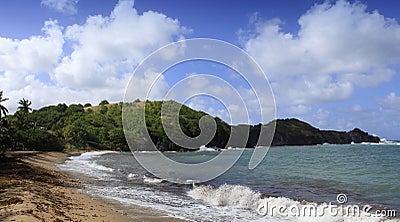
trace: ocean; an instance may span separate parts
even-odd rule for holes
[[[272,147],[260,165],[252,170],[248,169],[248,163],[253,149],[245,149],[239,161],[223,175],[203,184],[188,185],[171,183],[148,173],[135,159],[131,152],[90,152],[77,156],[73,156],[63,164],[57,165],[60,169],[89,176],[82,180],[86,185],[83,192],[99,197],[116,201],[125,206],[138,205],[162,211],[171,216],[194,221],[383,221],[399,221],[400,205],[400,144],[393,143],[389,144],[371,144],[292,146]],[[205,150],[207,151],[164,153],[170,159],[185,163],[199,163],[215,157],[220,151]],[[221,152],[241,152],[240,148]],[[155,153],[143,153],[151,157]],[[347,206],[353,206],[349,212]],[[315,209],[309,213],[307,209]],[[332,211],[330,206],[337,211]]]

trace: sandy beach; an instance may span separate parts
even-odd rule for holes
[[[89,196],[78,190],[85,187],[74,176],[61,172],[55,165],[66,160],[71,153],[49,152],[12,152],[7,154],[7,157],[2,159],[0,163],[0,221],[27,221],[31,222],[40,221],[91,221],[95,222],[112,221],[117,221],[121,222],[130,221],[183,221],[178,219],[172,218],[160,212],[145,208],[139,207],[130,207],[128,209],[121,205]]]

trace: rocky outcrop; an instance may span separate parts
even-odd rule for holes
[[[380,142],[380,138],[376,136],[370,135],[367,133],[357,128],[354,129],[348,132],[348,134],[353,142],[357,143],[366,142],[372,142],[376,143]]]
[[[286,119],[282,120],[277,120],[269,124],[276,123],[275,133],[272,142],[272,146],[295,145],[314,145],[327,143],[332,144],[348,144],[352,143],[371,142],[376,143],[380,141],[380,138],[375,136],[369,135],[368,133],[356,128],[348,132],[341,131],[325,130],[321,130],[306,123],[297,119]],[[251,126],[250,134],[250,138],[248,142],[247,147],[253,147],[257,145],[258,137],[260,133],[261,125],[257,125],[255,126]],[[258,144],[261,145],[268,145],[266,144]]]
[[[381,140],[379,137],[371,135],[357,128],[354,129],[348,132],[343,131],[325,130],[321,130],[305,122],[295,119],[279,119],[265,125],[260,124],[251,126],[245,125],[231,126],[237,130],[232,130],[232,138],[237,138],[236,142],[231,143],[230,146],[235,147],[254,147],[258,145],[270,145],[268,139],[262,138],[259,142],[261,128],[268,130],[273,129],[273,123],[276,126],[272,141],[272,146],[301,145],[315,145],[327,143],[332,144],[345,144],[367,142],[377,143]],[[206,147],[212,147],[225,148],[229,139],[229,131],[227,130],[217,132],[216,136],[210,142]],[[167,143],[157,142],[157,148],[161,151],[173,150],[180,151],[189,151],[172,143]],[[247,143],[244,141],[246,137],[245,133],[249,132]],[[265,138],[270,135],[264,134]]]

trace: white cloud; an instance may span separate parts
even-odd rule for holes
[[[47,72],[51,70],[52,66],[56,64],[62,52],[62,48],[64,41],[62,34],[62,28],[57,25],[57,21],[46,21],[44,27],[42,28],[43,36],[33,36],[28,39],[17,40],[0,37],[0,72],[9,70],[26,73]]]
[[[57,80],[60,84],[81,88],[106,87],[110,78],[117,77],[122,74],[132,72],[134,67],[151,52],[166,44],[182,37],[185,29],[181,27],[178,20],[174,20],[160,13],[149,11],[139,15],[133,7],[133,1],[120,1],[116,6],[110,16],[89,16],[84,25],[73,25],[66,28],[66,38],[74,44],[74,51],[69,55],[64,57],[55,70],[54,75]]]
[[[330,112],[326,110],[320,108],[320,109],[316,110],[318,111],[316,112],[314,117],[316,121],[316,124],[321,127],[323,127],[327,126],[329,120],[330,114]]]
[[[400,118],[400,96],[395,93],[397,92],[392,92],[385,96],[386,97],[381,97],[377,99],[378,104],[380,105],[378,109],[380,114],[380,117],[384,117],[388,119],[384,121],[382,122],[387,122],[387,124],[393,124],[393,122],[400,122],[395,120],[399,118]],[[398,124],[399,130],[400,128],[400,124]]]
[[[0,74],[1,90],[4,90],[4,96],[11,99],[5,103],[11,113],[15,111],[19,99],[26,98],[33,101],[33,108],[38,108],[43,106],[62,102],[69,103],[84,103],[89,102],[95,104],[104,98],[112,102],[122,101],[126,86],[130,79],[135,67],[149,53],[176,39],[182,39],[185,28],[181,26],[178,21],[156,12],[149,11],[139,15],[133,7],[133,1],[120,1],[109,16],[89,16],[83,25],[71,25],[64,29],[57,25],[57,21],[47,21],[42,30],[43,34],[24,39],[15,40],[7,38],[0,38]],[[133,77],[134,93],[143,99],[147,90],[159,74],[150,72],[139,76]],[[151,99],[160,99],[165,93],[167,86],[165,79],[160,77],[150,96]],[[72,50],[68,49],[63,52],[63,47],[67,47],[73,45]]]
[[[56,94],[62,95],[66,89],[61,89],[41,83],[35,76],[39,73],[48,73],[57,63],[62,53],[62,49],[64,42],[62,31],[62,27],[58,26],[57,21],[46,21],[42,29],[43,35],[33,36],[29,38],[19,40],[0,37],[0,75],[1,89],[9,100],[5,103],[11,113],[16,110],[18,101],[23,97],[34,101],[34,107],[39,107],[46,104],[54,103],[53,99],[58,98]]]
[[[214,116],[218,116],[226,122],[235,124],[244,123],[256,124],[260,122],[267,122],[275,118],[275,106],[269,95],[262,95],[258,98],[253,90],[248,87],[239,86],[235,86],[230,82],[217,76],[212,75],[191,73],[184,79],[173,86],[171,88],[166,100],[172,99],[179,102],[187,103],[189,107],[199,110],[202,110]],[[263,103],[268,106],[264,107],[259,102],[264,99],[268,101]]]
[[[248,39],[244,43],[245,49],[257,60],[268,75],[272,83],[273,88],[276,93],[278,104],[313,104],[348,99],[356,87],[365,87],[376,86],[391,79],[396,72],[397,65],[400,60],[400,25],[393,19],[387,18],[375,11],[371,12],[366,11],[366,6],[360,3],[351,3],[340,0],[332,4],[328,2],[314,6],[306,13],[301,16],[299,20],[300,30],[296,33],[287,33],[281,30],[281,21],[277,19],[266,22],[256,22],[254,30],[246,36],[240,36],[241,39]]]
[[[138,75],[133,76],[127,75],[127,77],[131,77],[129,86],[126,92],[126,99],[130,98],[133,100],[138,99],[143,100],[147,99],[156,100],[162,100],[166,94],[168,89],[168,85],[163,75],[160,75],[160,73],[154,72],[147,70],[143,76],[136,76]],[[126,89],[123,87],[120,86],[128,82],[126,79],[123,79],[119,85],[115,85],[116,89],[120,88],[124,91]],[[114,87],[110,87],[110,91],[112,91]]]
[[[359,112],[363,111],[363,107],[361,105],[355,104],[357,105],[353,105],[351,108],[351,110],[355,112]]]
[[[207,111],[209,107],[216,107],[211,105],[211,103],[218,104],[230,112],[230,118],[234,118],[237,122],[247,122],[247,117],[246,102],[240,92],[228,82],[216,76],[204,74],[199,74],[193,73],[173,86],[171,88],[166,98],[167,100],[172,99],[182,102],[189,101],[189,106],[201,110]],[[214,112],[212,114],[219,112],[219,110],[209,110]],[[230,119],[225,119],[229,122]]]
[[[290,106],[288,112],[289,114],[296,115],[303,115],[309,113],[311,111],[311,107],[310,106],[302,105],[304,104],[300,104],[298,105]]]
[[[76,6],[76,4],[80,1],[78,0],[42,0],[40,4],[44,5],[49,8],[63,13],[72,14],[76,14],[77,11]]]
[[[388,94],[383,100],[383,104],[390,106],[398,106],[396,107],[400,108],[400,96],[397,96],[395,92],[392,92]]]

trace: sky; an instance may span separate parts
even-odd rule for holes
[[[257,107],[253,107],[256,98],[251,93],[251,88],[232,68],[208,61],[192,61],[176,65],[163,73],[147,72],[143,75],[132,77],[136,69],[146,57],[161,47],[176,41],[194,38],[211,38],[225,41],[238,47],[253,57],[265,73],[268,81],[261,81],[268,89],[270,83],[275,100],[277,118],[299,118],[323,129],[348,130],[358,127],[371,133],[387,139],[400,139],[400,13],[400,3],[394,0],[330,1],[272,1],[229,1],[139,0],[135,1],[53,0],[5,0],[0,2],[0,89],[9,100],[4,103],[12,114],[17,108],[19,99],[24,98],[31,100],[35,109],[48,105],[63,103],[88,103],[97,104],[104,99],[114,102],[122,102],[127,84],[132,78],[135,94],[140,100],[145,98],[147,89],[159,75],[157,86],[149,99],[162,99],[171,88],[183,79],[190,78],[177,94],[187,96],[181,101],[193,108],[205,111],[235,124],[242,122],[230,120],[230,114],[236,112],[241,116],[244,112],[220,82],[207,79],[205,74],[214,75],[226,81],[240,93],[249,111],[248,119],[252,125],[261,121]],[[204,96],[190,97],[196,89],[213,94],[214,98]]]

